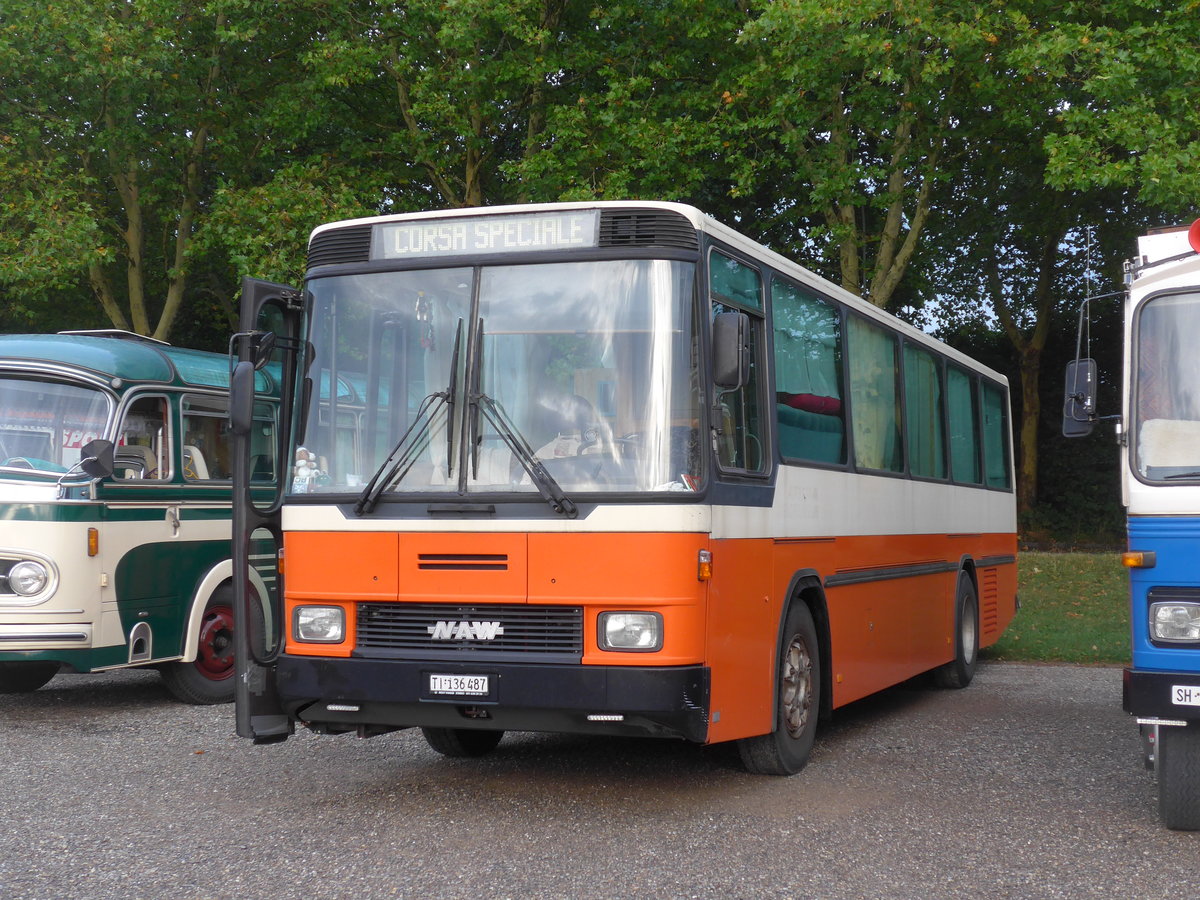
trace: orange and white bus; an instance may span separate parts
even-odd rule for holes
[[[234,432],[249,433],[253,367],[275,360],[288,383],[291,476],[276,503],[259,509],[243,489],[234,514],[242,540],[264,528],[283,543],[281,635],[255,634],[246,598],[240,602],[238,732],[261,743],[284,739],[298,722],[320,733],[369,735],[419,726],[435,751],[470,757],[493,750],[506,730],[673,737],[703,743],[736,741],[750,771],[791,775],[806,764],[818,720],[838,707],[928,671],[946,686],[966,686],[981,648],[997,641],[1016,608],[1016,534],[1007,383],[1000,375],[684,204],[601,202],[458,210],[345,221],[320,226],[311,236],[303,291],[247,280],[232,413]],[[248,450],[238,462],[247,487]]]

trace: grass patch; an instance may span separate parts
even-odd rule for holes
[[[986,659],[1010,661],[1037,661],[1091,664],[1128,664],[1130,657],[1128,578],[1117,553],[1051,553],[1030,551],[1018,556],[1018,588],[1022,607],[1000,640],[981,654]]]

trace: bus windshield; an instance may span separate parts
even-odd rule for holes
[[[1200,326],[1200,293],[1190,292],[1151,299],[1140,311],[1137,328],[1137,364],[1134,409],[1135,456],[1138,474],[1147,480],[1200,481],[1200,355],[1196,354],[1191,338]]]
[[[321,388],[313,390],[306,432],[291,486],[294,492],[355,492],[377,473],[387,477],[383,493],[537,493],[538,489],[524,446],[566,493],[695,491],[700,481],[698,442],[699,403],[692,264],[659,260],[614,260],[376,273],[315,279],[311,282],[314,358],[310,373]],[[401,464],[393,468],[388,454],[406,442]]]
[[[111,405],[107,396],[98,390],[80,385],[13,377],[1,377],[0,383],[0,469],[62,474],[79,461],[81,448],[91,440],[104,436]]]

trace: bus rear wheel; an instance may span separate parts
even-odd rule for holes
[[[166,687],[180,701],[196,705],[207,705],[232,702],[234,693],[234,622],[232,588],[227,584],[216,591],[206,605],[201,621],[196,659],[192,663],[174,662],[163,665],[160,672]]]
[[[1194,831],[1200,830],[1200,724],[1191,724],[1187,726],[1159,726],[1156,752],[1160,817],[1164,825],[1170,829]]]
[[[979,613],[977,596],[974,584],[970,576],[965,571],[959,573],[956,589],[955,618],[956,651],[954,660],[934,670],[934,681],[940,688],[964,688],[972,681],[975,671],[979,646]]]
[[[0,693],[25,693],[35,691],[50,681],[61,667],[58,662],[35,661],[29,662],[14,661],[12,662],[0,662]]]
[[[491,752],[498,745],[504,734],[503,730],[485,730],[425,727],[421,729],[426,742],[433,750],[445,756],[455,758],[470,758],[483,756]]]
[[[807,763],[815,737],[820,706],[821,680],[820,653],[814,621],[806,604],[795,601],[789,611],[785,623],[777,672],[775,728],[771,733],[743,739],[738,742],[739,753],[746,769],[755,774],[790,776],[800,771]]]

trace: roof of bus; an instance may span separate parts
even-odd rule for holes
[[[868,317],[875,319],[922,343],[933,345],[948,357],[971,369],[986,373],[992,378],[1007,385],[1007,377],[879,308],[868,301],[817,275],[799,264],[753,240],[691,205],[673,202],[624,200],[611,201],[570,202],[450,209],[359,218],[322,224],[312,231],[309,242],[323,231],[351,226],[407,220],[412,220],[592,209],[656,209],[673,211],[684,217],[695,227],[752,256],[762,257],[781,272],[796,280]]]
[[[57,370],[76,369],[126,383],[179,383],[195,386],[227,389],[229,385],[229,358],[223,354],[173,347],[162,342],[125,332],[97,332],[17,335],[0,335],[0,367],[8,368],[26,363],[39,367],[52,367]]]

